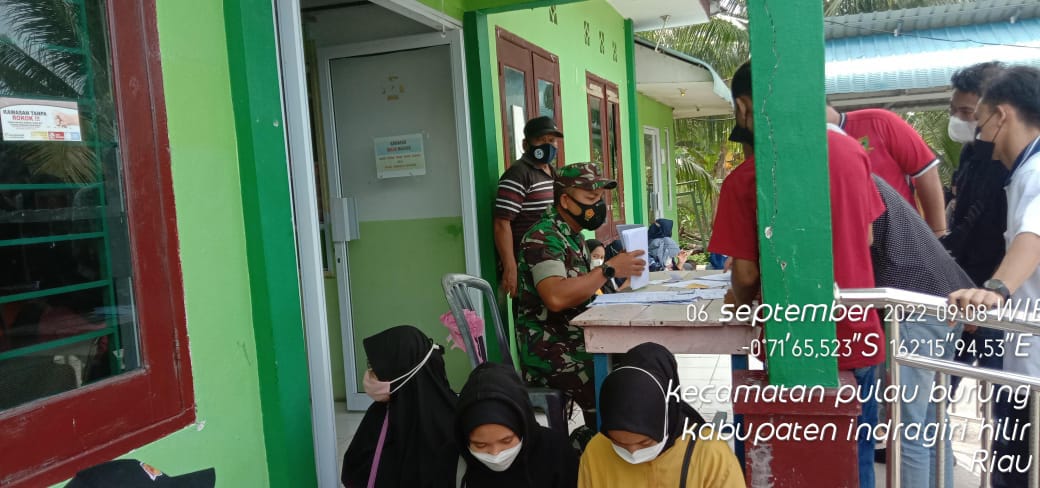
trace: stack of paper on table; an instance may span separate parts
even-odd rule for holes
[[[646,254],[648,250],[648,228],[640,226],[633,228],[628,228],[621,231],[621,240],[626,252],[632,252],[642,250],[644,253],[642,257],[648,261],[649,256]],[[630,286],[632,290],[638,290],[648,284],[650,275],[649,266],[647,266],[641,275],[630,277]]]
[[[727,272],[723,273],[703,276],[698,279],[706,281],[711,281],[724,282],[727,284],[729,284],[731,280],[731,272]]]
[[[667,287],[678,288],[698,289],[709,288],[724,288],[729,286],[729,281],[722,281],[708,280],[701,278],[697,279],[688,280],[671,283],[666,283],[663,285]]]
[[[725,289],[703,289],[699,290],[668,291],[650,292],[629,292],[599,295],[595,299],[591,305],[630,304],[637,304],[690,303],[696,300],[722,299],[725,295]]]

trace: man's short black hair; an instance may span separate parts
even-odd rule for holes
[[[1004,70],[992,80],[984,92],[982,99],[987,105],[992,106],[1007,104],[1014,107],[1023,121],[1034,127],[1040,127],[1040,70],[1026,66],[1014,66]]]
[[[736,71],[731,81],[731,95],[734,100],[741,96],[752,97],[751,65],[749,60],[739,67]]]
[[[981,96],[989,82],[1002,72],[1007,67],[999,61],[992,61],[977,64],[957,70],[951,77],[951,83],[954,89],[961,92],[970,93]]]

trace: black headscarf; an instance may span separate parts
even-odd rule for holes
[[[577,485],[578,455],[571,447],[566,435],[541,426],[536,421],[528,395],[516,372],[511,366],[498,363],[484,363],[475,368],[461,392],[456,417],[455,440],[457,451],[466,462],[466,472],[463,485],[469,488],[572,488]],[[489,423],[506,426],[521,438],[523,445],[516,459],[508,469],[502,472],[493,472],[469,453],[469,435],[475,428]]]
[[[414,487],[427,488],[452,486],[442,477],[445,448],[450,445],[454,410],[457,399],[446,378],[442,349],[438,348],[432,352],[424,366],[402,386],[400,382],[391,383],[391,390],[400,387],[391,397],[390,402],[375,402],[369,407],[343,459],[342,481],[347,488],[366,487],[377,444],[388,405],[390,409],[388,429],[376,477],[376,488]],[[434,342],[414,326],[401,325],[367,338],[363,342],[373,373],[382,381],[394,380],[416,367],[430,352]]]
[[[660,442],[665,428],[665,410],[664,403],[667,399],[667,419],[668,437],[664,449],[670,448],[681,435],[688,418],[691,426],[703,424],[705,420],[694,408],[680,399],[666,397],[669,389],[673,390],[679,386],[678,367],[674,355],[663,346],[655,343],[644,343],[629,350],[622,359],[618,368],[605,379],[601,390],[600,407],[602,417],[601,432],[620,430],[641,434]],[[623,366],[632,366],[646,371],[628,368]]]

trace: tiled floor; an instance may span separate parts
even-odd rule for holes
[[[682,385],[696,385],[700,387],[710,384],[716,385],[729,384],[731,380],[730,358],[726,356],[702,355],[677,355],[680,379]],[[979,477],[977,473],[972,473],[965,468],[971,464],[972,453],[978,449],[977,443],[962,443],[954,442],[953,448],[957,465],[955,471],[955,488],[971,488],[979,486]],[[347,412],[345,403],[339,402],[336,406],[336,424],[339,450],[338,459],[342,458],[363,415],[363,412]],[[974,402],[967,401],[952,405],[950,419],[952,424],[959,422],[969,425],[969,439],[973,428],[976,433],[980,422],[975,414],[977,408]],[[732,421],[732,405],[727,402],[712,404],[696,404],[692,405],[710,422],[718,412],[725,412],[728,420]],[[885,487],[885,464],[876,464],[878,487]],[[571,422],[572,429],[581,423],[580,415],[576,415]],[[761,369],[761,364],[752,358],[750,369]],[[972,388],[972,381],[966,379],[961,388]]]

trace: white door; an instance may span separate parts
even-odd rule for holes
[[[443,37],[440,33],[323,49],[319,52],[328,153],[335,260],[340,303],[343,352],[348,409],[366,409],[370,402],[359,382],[367,366],[362,339],[402,323],[418,327],[440,343],[447,334],[437,318],[448,309],[439,280],[446,272],[478,274],[472,180],[459,31]],[[469,371],[465,354],[446,355],[448,374]]]
[[[644,126],[644,166],[646,170],[647,198],[650,221],[652,222],[664,215],[665,209],[661,191],[667,191],[664,187],[663,182],[668,181],[663,178],[662,171],[662,154],[660,140],[660,131],[654,127]]]

